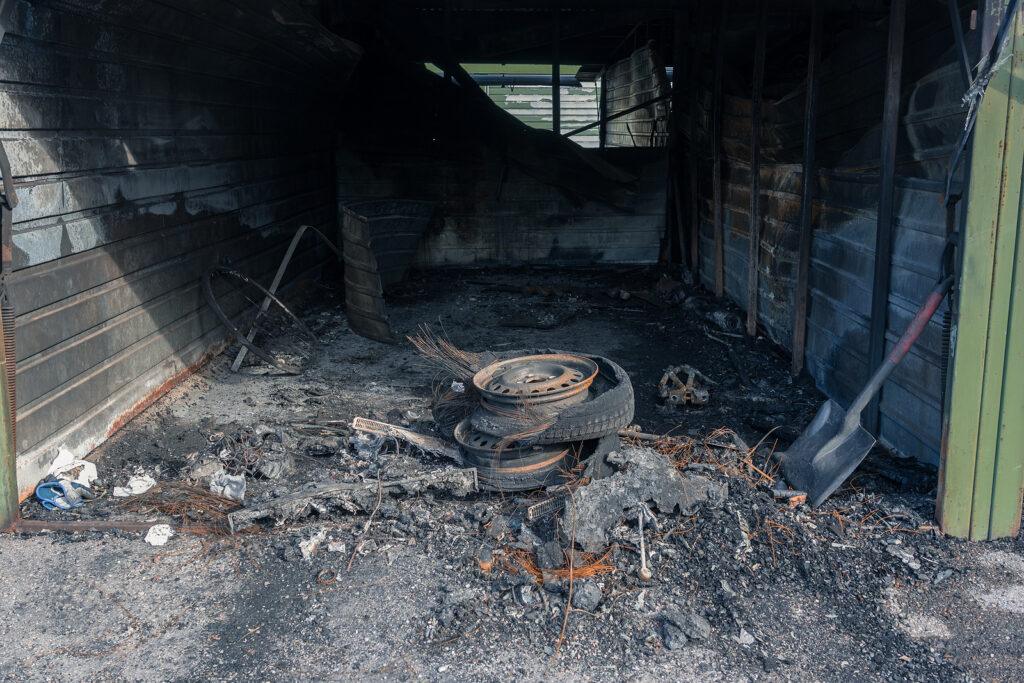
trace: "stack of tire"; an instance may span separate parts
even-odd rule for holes
[[[514,491],[550,486],[571,478],[582,460],[603,455],[618,445],[617,432],[631,423],[634,412],[634,396],[629,377],[620,366],[601,356],[550,351],[505,353],[475,374],[471,381],[479,399],[474,411],[454,428],[454,435],[470,466],[475,466],[482,486],[493,490]]]

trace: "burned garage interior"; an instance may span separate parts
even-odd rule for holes
[[[0,0],[0,108],[2,248],[0,284],[0,535],[3,674],[16,679],[357,679],[1004,680],[1024,672],[1024,543],[1018,537],[1024,488],[1024,21],[1019,0],[796,0],[499,2],[492,0]]]

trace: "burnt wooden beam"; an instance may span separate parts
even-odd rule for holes
[[[761,223],[760,206],[760,167],[761,133],[764,76],[766,52],[767,14],[767,0],[758,0],[758,13],[761,18],[756,30],[752,96],[750,179],[750,189],[749,208],[750,214],[748,259],[747,308],[747,334],[754,337],[757,332],[759,281],[760,227]]]
[[[906,17],[906,0],[892,0],[889,25],[885,92],[881,132],[880,161],[880,180],[871,311],[868,365],[868,373],[881,364],[884,355],[891,268],[892,231],[895,185],[895,162],[899,125],[899,114]],[[865,413],[865,427],[873,434],[877,435],[880,421],[879,404],[880,391],[871,401]]]
[[[712,128],[713,165],[712,174],[714,257],[714,273],[715,295],[721,297],[724,293],[724,248],[723,225],[722,171],[722,83],[724,67],[724,57],[728,16],[728,0],[723,0],[720,5],[719,20],[715,35],[715,52],[713,77]]]
[[[813,227],[813,206],[816,184],[815,152],[818,96],[820,77],[820,64],[822,41],[822,18],[823,10],[820,4],[812,5],[806,84],[802,171],[800,230],[798,248],[798,265],[794,296],[794,310],[791,372],[795,377],[803,370],[806,341],[809,276]]]

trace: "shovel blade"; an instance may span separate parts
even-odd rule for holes
[[[795,489],[806,491],[811,507],[817,507],[834,492],[864,459],[875,443],[875,438],[861,426],[843,436],[841,432],[846,413],[836,401],[828,400],[820,409],[807,428],[782,456],[781,467],[787,482]]]

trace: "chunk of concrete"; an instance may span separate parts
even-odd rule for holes
[[[703,617],[691,609],[684,609],[682,610],[674,610],[666,612],[664,616],[667,623],[670,623],[680,630],[688,639],[699,640],[704,640],[710,637],[712,629],[711,624]]]
[[[590,612],[597,608],[603,596],[601,589],[593,580],[585,579],[578,582],[573,586],[572,601],[572,606],[578,609]]]

